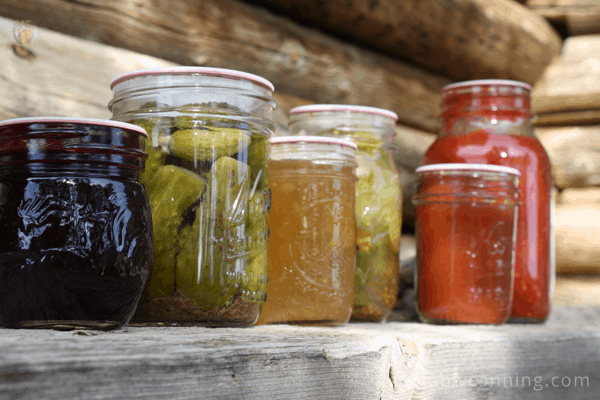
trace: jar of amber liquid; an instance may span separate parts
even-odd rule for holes
[[[442,119],[442,128],[437,139],[424,154],[423,165],[442,163],[468,163],[501,165],[515,168],[521,173],[520,186],[522,205],[519,209],[519,225],[517,231],[513,308],[509,322],[544,322],[550,314],[550,290],[554,276],[552,261],[551,239],[553,235],[551,227],[551,195],[553,185],[549,158],[544,148],[534,134],[530,109],[530,96],[531,86],[522,82],[501,80],[480,80],[456,83],[443,88]]]
[[[246,326],[256,322],[265,297],[266,285],[266,250],[268,238],[267,217],[269,200],[268,185],[268,140],[275,128],[271,118],[275,104],[272,99],[273,85],[259,76],[238,71],[198,67],[174,67],[135,71],[116,77],[111,84],[114,96],[109,105],[114,119],[139,125],[148,131],[146,171],[140,176],[149,193],[154,231],[155,262],[151,281],[131,322],[151,325],[165,323],[183,325]]]
[[[419,316],[422,322],[440,324],[501,324],[509,318],[512,308],[516,229],[519,171],[513,168],[490,165],[466,164],[435,164],[417,168],[418,193],[413,199],[417,213],[417,227],[416,305]]]
[[[268,298],[257,323],[279,323],[321,325],[336,325],[346,323],[350,318],[354,297],[355,251],[355,222],[354,218],[356,177],[355,172],[355,144],[344,140],[319,137],[279,137],[271,139],[270,188],[273,203],[269,215],[270,238],[268,246],[268,267],[269,281],[267,287]]]
[[[394,162],[394,153],[397,147],[394,143],[396,114],[387,110],[370,107],[343,105],[312,105],[294,108],[290,112],[290,133],[294,135],[313,135],[340,138],[351,141],[357,145],[357,167],[356,206],[355,210],[357,225],[357,267],[355,281],[355,297],[352,320],[363,321],[385,321],[396,303],[399,283],[399,257],[402,205],[402,195],[400,177]]]

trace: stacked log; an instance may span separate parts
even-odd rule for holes
[[[550,22],[566,32],[570,36],[600,33],[600,1],[596,0],[526,0],[524,3],[536,14],[545,18]]]
[[[600,232],[600,156],[600,50],[600,35],[572,36],[566,40],[561,57],[551,64],[533,90],[533,107],[538,117],[536,123],[536,133],[549,154],[552,164],[555,185],[559,191],[556,200],[555,231],[557,280],[555,302],[562,304],[569,302],[576,304],[588,304],[593,297],[588,290],[600,286]],[[595,302],[600,305],[600,297]]]

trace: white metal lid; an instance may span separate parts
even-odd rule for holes
[[[331,104],[317,104],[313,105],[309,105],[296,107],[290,110],[289,115],[314,112],[339,112],[348,111],[362,113],[377,114],[392,118],[396,122],[398,119],[398,115],[391,111],[384,109],[374,107],[350,105]]]
[[[228,69],[205,67],[161,67],[159,68],[154,68],[138,70],[127,72],[117,76],[111,81],[110,86],[111,90],[121,83],[135,78],[154,75],[154,76],[163,75],[197,75],[220,76],[228,78],[232,78],[243,79],[258,83],[266,87],[272,91],[274,91],[274,85],[266,79],[250,73]]]
[[[415,173],[425,172],[448,171],[458,170],[480,172],[490,172],[505,173],[520,176],[521,174],[517,169],[510,167],[496,165],[484,164],[453,163],[446,163],[442,164],[434,164],[418,167],[415,171]]]
[[[148,137],[147,132],[139,126],[132,124],[118,121],[101,119],[89,118],[66,117],[52,116],[46,117],[28,117],[11,119],[0,121],[0,127],[11,125],[23,124],[48,123],[67,123],[89,125],[96,125],[112,127],[124,129],[133,130],[139,133],[145,137]]]
[[[278,137],[274,137],[270,139],[271,144],[299,143],[323,144],[327,144],[338,145],[351,148],[355,150],[357,149],[357,145],[353,142],[349,140],[343,139],[326,137],[318,136],[280,136]]]
[[[512,80],[492,79],[488,79],[486,80],[474,80],[459,82],[447,85],[442,88],[442,92],[457,88],[475,86],[507,86],[520,87],[532,91],[532,86],[524,82]]]

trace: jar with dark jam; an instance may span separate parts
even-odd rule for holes
[[[273,86],[264,78],[238,71],[197,67],[176,67],[134,71],[115,78],[111,85],[114,95],[109,105],[114,119],[139,125],[148,131],[148,160],[141,179],[147,188],[151,204],[154,232],[155,261],[152,278],[132,322],[150,325],[173,324],[182,325],[247,326],[256,322],[266,296],[268,227],[267,218],[270,202],[268,187],[268,141],[275,127],[272,121],[272,112],[275,104],[272,98]]]
[[[144,149],[145,131],[134,125],[107,120],[49,117],[6,120],[0,123],[0,325],[9,328],[114,329],[125,325],[134,313],[150,273],[153,257],[152,223],[146,189],[138,182],[146,156]]]

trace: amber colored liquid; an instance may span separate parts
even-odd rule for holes
[[[354,297],[355,255],[355,177],[351,166],[335,166],[328,164],[318,164],[305,160],[272,160],[270,164],[270,184],[272,204],[268,219],[270,230],[268,249],[268,271],[267,300],[258,321],[259,324],[280,323],[335,325],[347,322],[351,315]]]
[[[513,305],[511,318],[526,319],[534,321],[543,321],[548,317],[550,310],[549,288],[550,284],[550,200],[552,181],[550,161],[540,142],[534,137],[491,134],[480,130],[471,133],[445,136],[438,138],[425,154],[423,160],[423,165],[439,163],[480,163],[509,166],[521,171],[520,188],[522,205],[519,207],[518,218]]]

